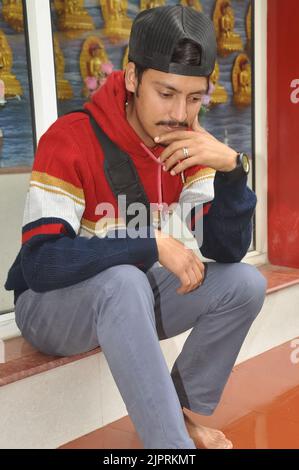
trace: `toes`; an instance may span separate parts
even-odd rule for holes
[[[214,440],[215,446],[215,448],[222,449],[232,449],[233,447],[233,445],[231,441],[227,439],[223,433],[220,434],[222,434],[221,439],[219,439],[220,435],[217,436],[217,439]]]
[[[226,447],[226,449],[232,449],[233,447],[233,445],[231,441],[227,440]]]

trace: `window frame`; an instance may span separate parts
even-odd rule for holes
[[[267,227],[267,194],[268,180],[267,176],[268,170],[267,119],[267,0],[259,0],[254,2],[254,83],[254,126],[255,146],[254,185],[255,191],[257,196],[258,202],[255,214],[255,249],[247,254],[243,261],[255,265],[263,264],[268,262]]]

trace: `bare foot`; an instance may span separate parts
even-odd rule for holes
[[[183,410],[185,422],[188,431],[190,436],[193,440],[197,448],[208,449],[232,449],[233,445],[231,441],[227,439],[221,431],[206,427],[198,424],[193,421],[187,413]]]

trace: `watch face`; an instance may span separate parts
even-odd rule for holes
[[[250,170],[250,162],[249,158],[246,154],[242,154],[241,158],[242,164],[244,171],[248,174]]]

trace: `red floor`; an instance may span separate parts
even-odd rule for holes
[[[212,417],[205,417],[198,415],[191,415],[201,424],[220,429],[233,441],[235,449],[299,449],[299,350],[296,355],[294,348],[289,342],[245,362],[235,367],[226,387],[220,404]],[[61,448],[136,449],[142,447],[130,418],[125,417],[98,430],[65,445]],[[293,361],[290,359],[293,352]]]

